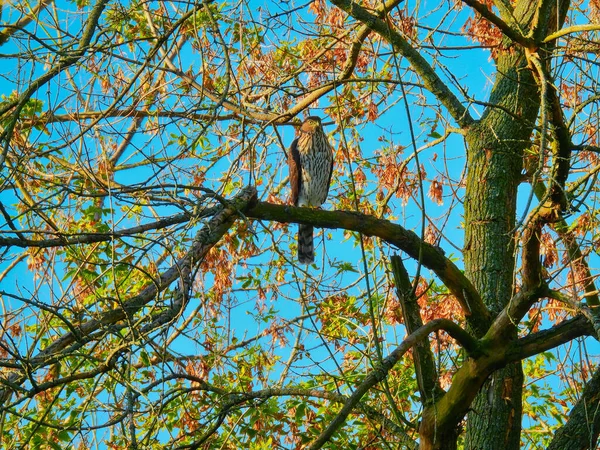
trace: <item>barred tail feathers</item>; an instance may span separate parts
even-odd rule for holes
[[[298,259],[301,264],[309,264],[314,262],[314,254],[313,231],[313,226],[309,225],[299,224],[298,231]]]

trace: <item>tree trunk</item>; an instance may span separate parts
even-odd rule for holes
[[[502,108],[489,107],[478,124],[467,133],[468,157],[468,173],[465,203],[465,265],[466,273],[480,293],[483,300],[495,317],[508,302],[514,291],[516,201],[525,148],[529,146],[530,138],[540,105],[538,88],[523,51],[514,47],[506,51],[500,51],[497,58],[497,75],[489,102]],[[523,373],[519,362],[493,373],[478,394],[467,417],[467,428],[465,449],[519,449],[521,424]]]
[[[529,146],[541,103],[538,85],[523,49],[506,41],[496,56],[497,73],[490,99],[491,106],[487,108],[480,122],[467,133],[468,169],[465,204],[465,265],[466,273],[480,293],[483,300],[495,317],[504,307],[514,293],[515,246],[516,206],[517,193],[523,162],[523,152]],[[523,374],[521,363],[515,363],[493,373],[479,392],[467,417],[466,449],[520,449]],[[561,12],[556,14],[555,3],[519,1],[516,6],[513,15],[522,30],[532,30],[534,38],[540,39],[563,24],[567,1],[560,2]]]
[[[522,412],[521,396],[523,381],[523,375],[520,362],[508,366],[493,373],[483,386],[472,405],[471,411],[468,416],[468,424],[466,438],[465,450],[486,449],[520,449],[521,416]]]

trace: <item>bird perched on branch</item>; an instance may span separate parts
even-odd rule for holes
[[[301,125],[299,135],[291,145],[288,157],[289,173],[289,178],[291,186],[291,203],[296,206],[303,206],[318,207],[325,202],[330,185],[333,166],[333,150],[322,128],[321,118],[314,116],[309,116]],[[314,262],[313,225],[299,224],[298,233],[298,261],[303,264],[308,264]]]

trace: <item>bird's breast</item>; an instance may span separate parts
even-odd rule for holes
[[[330,146],[325,137],[313,136],[308,136],[303,142],[299,142],[298,146],[300,158],[300,164],[302,172],[302,183],[300,189],[298,201],[298,206],[319,206],[325,202],[329,188],[329,178],[333,156]]]

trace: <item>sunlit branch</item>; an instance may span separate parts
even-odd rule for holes
[[[545,38],[543,42],[546,43],[566,35],[573,33],[588,31],[600,31],[600,24],[584,24],[580,25],[576,25],[559,30],[549,35]]]
[[[551,183],[548,192],[548,197],[552,204],[551,207],[557,211],[564,211],[568,205],[565,193],[565,184],[569,174],[572,147],[571,136],[564,119],[564,114],[558,93],[558,88],[552,84],[551,75],[547,73],[547,69],[537,53],[529,53],[528,58],[536,70],[536,77],[540,87],[542,98],[541,114],[542,128],[540,132],[540,165],[534,177],[541,171],[544,159],[545,146],[548,124],[554,125],[551,129],[555,138],[552,144],[553,156],[552,172],[550,177]]]
[[[536,80],[540,88],[540,119],[541,125],[539,146],[538,163],[537,167],[532,169],[531,181],[532,185],[536,185],[543,170],[543,165],[546,158],[546,148],[547,134],[549,123],[548,117],[549,81],[538,54],[534,52],[527,52],[526,54],[530,63],[535,69]],[[552,213],[552,205],[546,203],[547,198],[540,200],[540,205],[530,214],[525,226],[527,235],[525,236],[526,244],[524,251],[531,250],[533,242],[530,240],[537,236],[538,246],[537,252],[539,253],[539,237],[543,223],[549,221]],[[525,204],[523,217],[519,221],[516,226],[517,229],[523,224],[525,216],[529,211],[535,193],[532,188]],[[528,271],[525,275],[533,276],[534,271]],[[529,258],[530,262],[535,263],[535,258]],[[558,209],[562,211],[564,207]],[[532,224],[530,221],[537,222]],[[535,233],[532,228],[536,229]],[[550,197],[547,193],[546,197]]]

